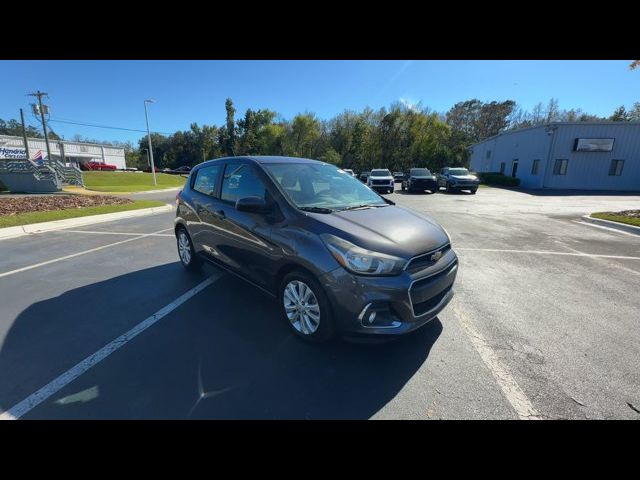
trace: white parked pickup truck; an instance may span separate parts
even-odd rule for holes
[[[367,185],[371,188],[379,192],[394,193],[394,178],[391,173],[388,169],[372,169],[370,175],[367,180]]]

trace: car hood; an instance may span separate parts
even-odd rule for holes
[[[449,241],[448,235],[436,221],[427,216],[412,210],[395,205],[390,205],[385,207],[360,209],[334,212],[330,214],[318,214],[310,213],[309,216],[332,228],[331,233],[364,248],[401,257],[407,259],[440,247]],[[323,234],[327,228],[321,228]]]
[[[451,178],[455,180],[478,180],[478,177],[477,177],[473,175],[451,175]]]
[[[414,175],[410,176],[411,179],[420,180],[431,180],[435,179],[435,176],[433,175]]]
[[[392,180],[393,178],[393,176],[375,176],[371,175],[367,178],[378,180]]]

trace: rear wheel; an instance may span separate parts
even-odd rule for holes
[[[312,342],[320,342],[327,341],[335,335],[335,328],[328,299],[320,284],[311,276],[302,272],[291,272],[284,277],[280,284],[279,291],[279,304],[281,313],[284,319],[295,334],[304,340]]]
[[[202,260],[196,253],[189,235],[184,227],[180,227],[177,232],[177,244],[180,261],[185,268],[192,271],[198,270],[202,265]]]

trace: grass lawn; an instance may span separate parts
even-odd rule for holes
[[[591,214],[591,217],[601,219],[627,224],[640,227],[640,217],[636,217],[620,215],[616,215],[615,213],[604,212],[600,213],[595,213]]]
[[[186,178],[179,175],[172,175],[160,173],[156,173],[157,185],[153,185],[153,177],[151,173],[119,172],[95,172],[83,172],[83,177],[86,189],[103,192],[136,192],[176,187],[180,187],[184,185]]]
[[[76,208],[26,213],[14,215],[8,215],[0,216],[0,228],[31,224],[36,223],[101,214],[126,211],[153,207],[157,207],[167,205],[163,202],[146,200],[139,200],[123,205],[111,205],[82,208]]]

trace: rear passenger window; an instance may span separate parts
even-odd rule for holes
[[[266,189],[264,185],[257,175],[254,169],[249,164],[235,164],[231,163],[226,166],[225,174],[223,179],[221,197],[222,200],[234,203],[240,198],[254,196],[266,199]]]
[[[194,190],[204,194],[214,196],[221,166],[217,165],[200,168],[196,173],[196,177],[194,181],[193,188]]]

